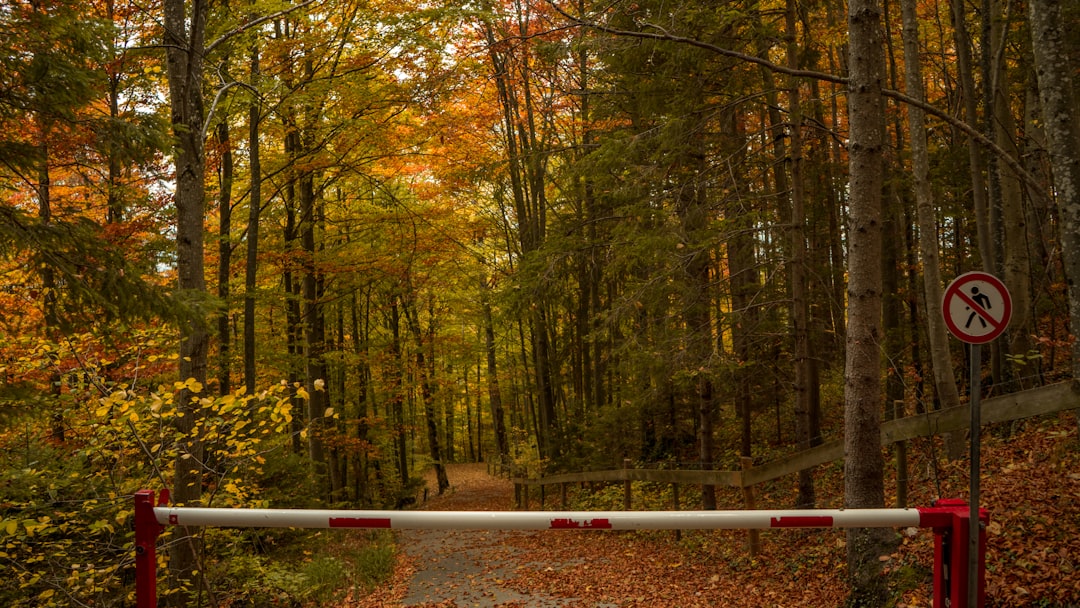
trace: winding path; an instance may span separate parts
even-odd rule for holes
[[[540,532],[498,531],[402,530],[399,536],[399,545],[415,568],[401,602],[402,606],[448,606],[484,608],[523,606],[539,608],[556,608],[587,605],[572,598],[562,598],[513,588],[509,584],[517,568],[529,564],[529,556],[522,550],[514,547],[513,536],[534,535]],[[508,481],[488,476],[483,465],[457,465],[449,468],[448,473],[453,487],[451,492],[426,503],[422,508],[432,510],[504,510],[512,507],[512,484]],[[544,569],[571,565],[545,563]]]

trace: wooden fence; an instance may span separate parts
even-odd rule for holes
[[[560,497],[564,507],[566,502],[566,488],[568,484],[599,482],[622,482],[626,484],[625,504],[628,510],[630,501],[629,490],[631,482],[639,481],[675,484],[677,501],[678,486],[682,484],[736,487],[745,489],[844,458],[843,439],[834,439],[813,448],[788,455],[754,467],[745,459],[742,470],[730,471],[632,469],[627,461],[622,469],[559,474],[536,479],[514,478],[516,503],[519,508],[528,508],[530,487],[539,486],[543,507],[545,486],[560,485]],[[1069,381],[981,400],[981,421],[983,425],[1011,421],[1080,408],[1080,383],[1074,390],[1074,383]],[[965,405],[884,422],[881,426],[881,443],[885,446],[915,438],[968,429],[970,419],[969,406]],[[752,491],[745,494],[748,501],[753,501]]]

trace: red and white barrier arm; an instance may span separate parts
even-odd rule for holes
[[[980,509],[977,565],[976,600],[968,602],[968,543],[970,509],[962,499],[940,499],[933,506],[911,509],[870,509],[640,512],[624,511],[593,512],[589,511],[539,512],[493,511],[489,512],[317,510],[169,507],[167,492],[162,492],[155,507],[153,491],[143,490],[135,494],[136,562],[136,595],[138,608],[156,608],[156,539],[166,525],[228,527],[492,530],[553,530],[562,529],[645,530],[911,527],[932,528],[935,536],[934,589],[934,606],[951,606],[955,608],[982,608],[985,604],[985,565],[987,510]]]
[[[529,511],[515,512],[493,511],[375,511],[156,507],[153,512],[160,525],[232,527],[404,529],[505,530],[601,529],[614,530],[766,529],[775,528],[847,528],[928,526],[921,509],[875,509],[629,512],[617,511]]]

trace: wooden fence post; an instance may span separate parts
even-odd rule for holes
[[[907,507],[908,483],[908,472],[907,441],[903,440],[894,443],[894,452],[897,480],[897,492],[896,507]],[[904,400],[896,400],[894,403],[894,419],[899,419],[904,417]]]
[[[759,554],[761,548],[759,531],[755,529],[747,530],[748,534],[748,547],[750,556],[754,557]],[[752,510],[756,509],[756,501],[753,486],[749,485],[744,482],[742,488],[743,492],[744,506],[747,510]],[[740,459],[744,480],[746,472],[752,468],[753,462],[752,458],[748,457],[743,457]]]
[[[672,483],[673,495],[673,510],[678,511],[680,510],[680,498],[679,483]],[[676,529],[675,531],[675,537],[676,541],[681,541],[681,530]]]
[[[624,484],[624,509],[628,511],[631,510],[632,504],[632,482],[627,474]],[[631,466],[631,460],[627,457],[623,462],[623,466],[624,472],[628,472]]]

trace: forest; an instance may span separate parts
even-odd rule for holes
[[[493,462],[531,476],[622,466],[728,470],[844,437],[844,505],[886,507],[880,422],[958,405],[970,395],[969,350],[947,335],[940,305],[947,282],[972,269],[998,275],[1012,295],[1012,318],[1005,335],[982,350],[982,393],[996,396],[1080,376],[1080,127],[1080,4],[1055,0],[485,0],[454,2],[411,0],[0,0],[0,565],[0,603],[10,606],[129,606],[133,592],[132,493],[167,487],[178,505],[267,507],[399,508],[448,489],[447,463]],[[238,585],[237,563],[266,572],[268,547],[235,529],[168,537],[161,594],[173,606],[212,605],[213,589]],[[877,532],[852,531],[848,543],[849,575],[857,591],[880,579]],[[818,504],[812,472],[804,471],[790,491],[789,506]],[[715,487],[695,489],[694,508],[718,509]],[[944,436],[944,459],[964,454],[965,436]]]

